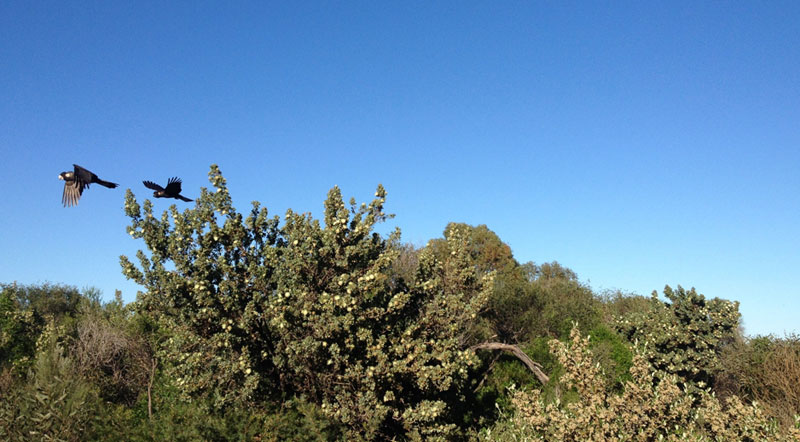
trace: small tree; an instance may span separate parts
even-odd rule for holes
[[[255,201],[247,218],[236,212],[219,168],[212,166],[209,177],[215,191],[202,190],[195,207],[179,213],[174,205],[158,219],[147,199],[141,207],[130,190],[126,195],[125,213],[131,218],[130,235],[143,240],[150,252],[138,251],[139,268],[126,257],[120,257],[124,274],[147,289],[137,297],[138,311],[154,318],[172,334],[160,352],[171,364],[167,368],[187,397],[202,396],[212,399],[217,406],[248,401],[284,400],[298,395],[320,406],[325,415],[346,425],[353,437],[384,438],[400,434],[424,437],[453,435],[457,418],[450,407],[465,386],[469,367],[478,361],[469,348],[471,324],[483,308],[491,288],[491,274],[481,278],[469,263],[466,232],[454,231],[447,241],[446,253],[440,258],[428,248],[421,251],[414,281],[399,282],[389,270],[398,253],[399,230],[383,238],[372,229],[389,217],[383,210],[386,193],[380,185],[371,204],[345,206],[338,187],[331,190],[325,203],[324,225],[307,214],[287,212],[283,226]]]

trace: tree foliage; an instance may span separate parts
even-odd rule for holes
[[[480,274],[491,272],[495,274],[493,287],[484,316],[486,320],[486,336],[493,336],[495,340],[506,343],[522,343],[539,336],[567,336],[573,322],[577,321],[583,328],[590,329],[596,326],[601,318],[600,302],[589,287],[579,281],[576,273],[555,261],[538,265],[531,262],[521,264],[514,258],[510,246],[503,242],[497,234],[484,225],[473,226],[461,223],[449,223],[445,229],[443,238],[432,240],[429,245],[437,256],[443,256],[446,252],[446,239],[453,230],[468,232],[466,237],[469,263]]]
[[[372,230],[389,217],[383,210],[386,193],[380,185],[371,203],[346,206],[337,187],[331,190],[325,203],[324,224],[308,215],[287,211],[283,225],[255,201],[247,218],[235,211],[219,168],[212,166],[209,176],[214,192],[203,189],[195,207],[179,213],[174,205],[157,219],[148,200],[140,206],[131,192],[127,191],[125,209],[132,222],[128,230],[134,238],[142,238],[150,254],[138,251],[138,268],[126,257],[120,257],[124,274],[146,288],[137,301],[139,312],[153,317],[172,336],[163,344],[162,357],[177,362],[168,368],[187,397],[207,397],[218,407],[252,401],[300,396],[319,405],[327,416],[346,425],[354,435],[369,438],[405,434],[409,436],[447,436],[456,431],[451,406],[465,388],[468,370],[478,360],[467,348],[472,339],[470,325],[484,307],[491,287],[491,274],[482,275],[470,264],[467,232],[456,228],[435,253],[432,247],[421,251],[413,282],[392,280],[389,270],[398,255],[399,230],[384,238]]]
[[[653,367],[660,372],[676,375],[690,386],[696,386],[702,389],[712,385],[716,375],[721,368],[719,355],[726,344],[733,342],[739,323],[738,303],[716,298],[707,300],[693,288],[687,291],[680,286],[675,291],[667,285],[663,292],[670,302],[661,302],[654,291],[650,303],[650,309],[641,312],[637,311],[619,318],[617,327],[629,341],[642,344],[653,349],[648,354]]]

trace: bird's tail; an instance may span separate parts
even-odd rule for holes
[[[105,181],[98,179],[95,181],[98,185],[99,184],[108,188],[114,188],[118,187],[118,184],[116,183]]]
[[[183,201],[187,202],[191,202],[194,200],[185,197],[181,195],[178,195],[177,198],[181,199]]]

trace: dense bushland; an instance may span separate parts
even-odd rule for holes
[[[125,306],[119,297],[103,305],[96,291],[49,284],[34,286],[2,285],[0,301],[0,439],[7,440],[474,440],[679,440],[773,440],[797,438],[800,407],[800,346],[796,337],[742,337],[737,302],[706,298],[694,290],[665,288],[663,297],[595,293],[571,270],[558,263],[518,263],[507,245],[487,227],[453,223],[422,249],[401,243],[399,230],[382,236],[375,227],[392,216],[384,211],[386,191],[379,186],[371,203],[345,203],[338,187],[329,192],[322,220],[289,211],[282,217],[272,216],[256,201],[246,213],[237,212],[220,171],[213,165],[209,177],[213,189],[203,189],[194,207],[156,214],[150,201],[139,202],[129,190],[124,201],[131,236],[145,246],[134,258],[120,257],[123,273],[143,287],[135,302]]]
[[[588,337],[582,337],[578,329],[573,328],[569,344],[554,339],[550,343],[551,350],[565,370],[562,380],[566,386],[577,393],[575,400],[566,403],[544,400],[538,390],[514,392],[512,399],[516,411],[510,420],[501,422],[483,434],[489,440],[611,441],[638,440],[722,440],[728,441],[759,440],[799,440],[800,430],[795,427],[784,431],[765,415],[764,411],[756,404],[744,405],[737,396],[730,396],[723,404],[714,394],[702,389],[696,390],[696,395],[687,394],[682,381],[675,373],[657,377],[658,371],[647,361],[653,358],[647,351],[636,353],[631,371],[632,378],[626,382],[623,394],[610,393],[602,385],[602,369],[593,360]]]

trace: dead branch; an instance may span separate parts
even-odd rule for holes
[[[549,377],[541,370],[542,366],[532,360],[516,345],[493,342],[486,342],[469,347],[472,350],[500,350],[510,352],[515,355],[518,359],[524,363],[543,385],[549,381]]]

